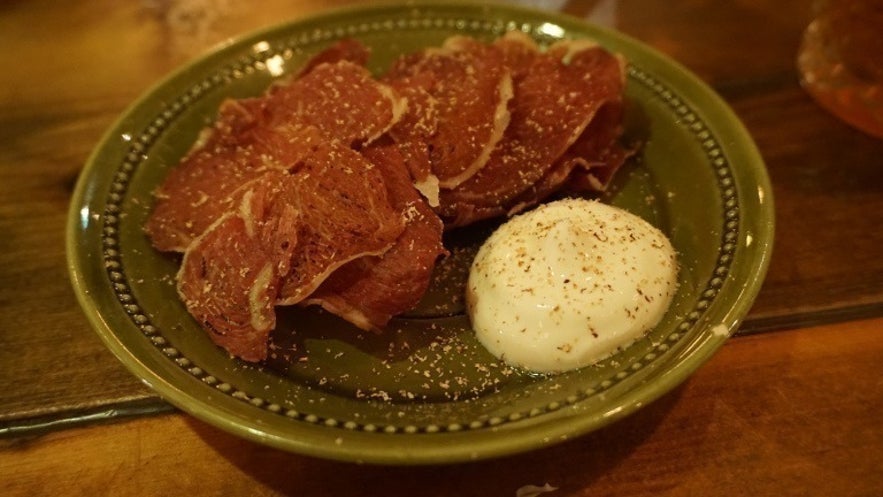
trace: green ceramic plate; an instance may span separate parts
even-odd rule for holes
[[[71,278],[84,310],[102,339],[127,367],[171,403],[201,419],[249,439],[287,450],[340,460],[409,464],[472,460],[525,451],[589,432],[635,411],[681,383],[725,342],[749,309],[767,269],[773,234],[773,211],[768,179],[760,156],[745,129],[719,97],[679,65],[627,37],[562,16],[503,6],[452,5],[448,3],[339,11],[249,35],[177,71],[134,104],[102,140],[83,171],[71,207],[67,238]],[[668,316],[649,335],[602,364],[549,378],[509,370],[484,351],[473,337],[459,295],[470,258],[487,231],[479,228],[452,233],[447,241],[454,254],[444,262],[427,300],[411,314],[394,321],[385,336],[369,336],[314,308],[283,311],[275,338],[277,357],[260,367],[236,361],[211,343],[178,301],[173,282],[178,259],[153,251],[141,229],[152,202],[150,194],[213,117],[222,98],[260,95],[276,77],[296,69],[305,58],[341,37],[355,37],[373,48],[372,69],[381,70],[398,54],[441,43],[447,36],[462,33],[490,40],[509,30],[523,30],[545,45],[560,38],[592,38],[629,58],[627,133],[647,141],[641,155],[622,171],[606,200],[641,215],[665,231],[678,251],[682,268],[680,287]]]

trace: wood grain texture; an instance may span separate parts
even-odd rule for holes
[[[160,400],[117,362],[89,328],[70,290],[64,255],[64,225],[73,185],[92,148],[125,107],[170,71],[231,36],[287,19],[295,19],[352,1],[271,0],[256,8],[223,0],[147,0],[131,2],[102,1],[65,3],[37,0],[0,3],[0,66],[13,69],[0,72],[0,373],[0,428],[29,420],[92,413],[124,403]],[[852,130],[817,107],[798,87],[793,58],[809,13],[807,1],[736,0],[725,2],[702,0],[667,4],[663,9],[653,0],[567,1],[564,11],[610,24],[675,58],[717,89],[745,122],[760,148],[772,176],[777,212],[777,239],[769,275],[744,329],[792,327],[809,320],[883,314],[883,258],[881,254],[883,215],[883,143]]]
[[[51,1],[5,2],[0,8],[0,64],[16,70],[0,72],[0,292],[0,428],[35,418],[48,419],[57,416],[76,416],[148,398],[161,405],[159,398],[124,369],[92,332],[75,299],[68,277],[64,247],[64,233],[68,206],[78,173],[104,132],[134,99],[174,68],[230,36],[279,20],[276,15],[293,18],[336,5],[332,2],[288,2],[284,8],[268,4],[266,9],[249,9],[231,2],[114,2],[108,0],[61,5]]]
[[[630,417],[590,435],[531,453],[478,463],[414,468],[364,466],[326,461],[280,452],[234,437],[187,416],[175,414],[54,433],[41,438],[0,441],[0,478],[7,496],[50,495],[242,495],[265,496],[297,495],[356,496],[513,496],[521,485],[549,483],[560,488],[549,496],[631,496],[635,497],[686,496],[875,496],[883,494],[883,435],[879,414],[883,407],[883,381],[877,372],[883,356],[883,319],[734,338],[684,385]]]

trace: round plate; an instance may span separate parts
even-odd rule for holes
[[[102,140],[83,171],[72,202],[67,237],[70,274],[81,304],[105,344],[128,368],[172,404],[216,426],[255,441],[295,452],[350,461],[407,464],[464,461],[525,451],[589,432],[628,414],[674,388],[714,353],[736,328],[757,294],[768,264],[773,234],[773,211],[768,179],[761,159],[748,134],[722,100],[681,66],[627,37],[563,16],[504,6],[452,5],[448,3],[344,10],[251,34],[177,71],[134,104]],[[357,38],[372,48],[371,70],[384,69],[397,55],[440,43],[448,36],[462,33],[490,41],[509,30],[522,30],[544,45],[561,38],[592,38],[629,59],[627,135],[645,142],[640,154],[621,171],[605,200],[643,216],[668,234],[678,252],[681,266],[680,286],[669,314],[646,337],[598,365],[554,376],[531,375],[507,368],[484,351],[473,336],[458,295],[472,254],[490,226],[449,233],[447,241],[453,255],[442,263],[431,292],[416,311],[394,321],[385,335],[369,336],[314,308],[281,311],[271,360],[257,367],[233,359],[213,344],[179,302],[173,282],[179,259],[153,250],[141,229],[152,205],[151,193],[194,142],[200,129],[211,122],[223,98],[259,95],[276,79],[297,69],[307,57],[343,37]]]

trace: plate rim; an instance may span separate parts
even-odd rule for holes
[[[92,152],[79,176],[70,205],[66,237],[66,246],[69,274],[78,300],[92,326],[105,344],[128,369],[166,400],[192,415],[226,431],[281,449],[333,459],[363,462],[405,464],[458,462],[499,456],[536,448],[597,429],[630,414],[668,392],[681,383],[712,356],[741,322],[756,297],[769,264],[774,232],[772,190],[762,158],[747,130],[726,102],[692,72],[656,50],[622,33],[563,14],[522,7],[461,2],[412,5],[387,4],[367,6],[351,6],[281,23],[237,36],[174,70],[139,96],[106,131]],[[442,441],[436,446],[414,448],[407,436],[398,437],[390,445],[390,435],[384,433],[347,432],[347,440],[355,443],[336,444],[337,437],[330,439],[326,435],[327,427],[305,424],[307,432],[318,427],[322,435],[312,441],[310,436],[294,440],[266,426],[262,430],[243,425],[230,418],[239,416],[239,409],[228,409],[226,395],[222,406],[195,404],[193,395],[147,365],[130,350],[110,326],[92,300],[93,287],[89,285],[88,268],[82,267],[86,248],[80,244],[82,214],[95,171],[101,170],[97,160],[110,141],[116,139],[128,118],[165,87],[189,73],[217,65],[227,51],[233,52],[274,33],[293,31],[310,23],[320,24],[366,11],[451,11],[458,8],[467,8],[510,16],[531,17],[596,32],[645,53],[652,60],[671,69],[679,85],[686,84],[700,93],[690,95],[692,101],[701,100],[725,117],[726,125],[750,167],[733,171],[756,179],[758,189],[765,197],[758,200],[759,215],[753,219],[759,260],[750,265],[758,277],[743,283],[738,297],[720,319],[726,336],[710,337],[668,368],[651,389],[635,389],[620,395],[618,404],[606,412],[592,415],[566,414],[513,428],[511,424],[498,431],[447,431],[425,435]],[[505,429],[508,433],[537,431],[539,425],[546,441],[525,437],[496,435]],[[460,447],[450,441],[469,438],[468,447]],[[749,221],[742,211],[739,222]],[[295,434],[308,435],[299,429]],[[743,200],[738,207],[748,206]]]

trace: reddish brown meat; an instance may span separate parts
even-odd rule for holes
[[[408,104],[390,87],[375,80],[367,69],[348,61],[340,61],[333,64],[321,64],[302,77],[287,84],[272,87],[268,96],[263,102],[270,126],[295,123],[315,126],[328,137],[337,139],[349,145],[368,143],[378,138],[392,127],[403,116]]]
[[[432,170],[429,141],[437,132],[439,117],[437,108],[438,102],[427,90],[432,84],[433,77],[426,72],[412,76],[403,76],[387,80],[390,85],[408,101],[408,108],[401,120],[393,126],[389,133],[392,140],[397,144],[412,178],[414,186],[426,198],[430,205],[437,206],[439,190],[438,179]]]
[[[555,193],[564,189],[570,192],[601,192],[605,190],[614,173],[632,153],[631,149],[626,149],[618,142],[623,130],[622,123],[623,105],[620,99],[610,101],[603,106],[577,140],[543,177],[517,198],[507,214],[512,215],[535,205]]]
[[[233,355],[248,361],[259,361],[266,357],[268,337],[276,322],[274,307],[280,287],[281,278],[288,274],[292,255],[297,245],[298,213],[289,206],[273,206],[279,183],[258,179],[248,185],[237,208],[224,215],[190,245],[185,253],[178,277],[178,291],[188,310],[207,332],[212,340]]]
[[[236,356],[253,362],[265,358],[268,336],[275,324],[274,305],[297,303],[311,293],[337,268],[352,260],[371,255],[381,255],[393,246],[405,226],[399,210],[390,205],[382,173],[358,153],[336,141],[326,140],[316,128],[308,127],[292,136],[295,146],[303,150],[294,172],[271,171],[244,185],[240,202],[211,226],[187,248],[179,277],[179,291],[190,312],[210,333],[214,341]]]
[[[314,125],[326,137],[347,143],[366,142],[374,139],[392,126],[401,116],[406,105],[389,86],[374,81],[365,69],[349,62],[320,65],[308,74],[284,86],[275,87],[269,94],[259,98],[226,101],[221,107],[217,123],[203,135],[197,146],[177,167],[173,168],[155,194],[156,204],[145,228],[155,247],[164,251],[182,251],[213,222],[239,201],[240,187],[269,170],[290,170],[299,159],[303,149],[293,145],[294,136],[302,126]]]
[[[623,107],[622,102],[613,102],[599,111],[597,128],[594,122],[561,159],[560,163],[570,163],[571,173],[561,188],[568,191],[579,192],[603,192],[608,188],[615,174],[626,161],[635,154],[639,147],[637,143],[622,143],[623,126],[622,121]],[[594,133],[589,131],[594,127]]]
[[[504,136],[491,155],[487,165],[474,176],[455,189],[441,192],[439,212],[450,226],[465,225],[480,219],[503,214],[517,203],[518,197],[547,174],[553,165],[578,138],[601,106],[612,99],[620,98],[624,81],[621,60],[600,47],[582,40],[555,43],[546,53],[534,55],[528,69],[519,68],[512,71],[520,76],[515,80],[515,95],[512,102],[512,118]]]
[[[381,256],[361,257],[336,270],[305,302],[319,304],[327,310],[366,330],[381,331],[392,317],[412,309],[421,299],[429,285],[436,259],[446,252],[441,242],[443,223],[412,186],[404,159],[397,147],[389,144],[369,147],[364,153],[382,173],[393,207],[398,210],[406,221],[406,228],[390,249]]]
[[[390,248],[404,229],[404,223],[398,211],[390,205],[382,173],[359,153],[336,141],[326,140],[315,128],[310,128],[297,140],[310,150],[304,155],[297,170],[285,179],[286,183],[276,201],[293,206],[298,210],[301,222],[298,234],[298,248],[292,259],[291,270],[285,280],[277,302],[281,305],[295,304],[310,295],[334,270],[352,260],[368,255],[381,255]]]
[[[511,31],[496,40],[492,43],[502,52],[504,63],[509,69],[512,75],[513,82],[521,81],[529,72],[534,59],[539,54],[540,50],[532,38],[522,31]]]
[[[391,82],[403,78],[421,78],[419,82],[428,85],[426,89],[438,102],[438,123],[436,133],[428,139],[429,151],[433,174],[437,177],[441,188],[453,188],[470,178],[486,164],[491,151],[500,139],[509,121],[507,104],[512,96],[511,74],[504,64],[501,51],[495,47],[481,43],[471,38],[456,36],[448,39],[441,48],[427,50],[401,58],[394,64],[387,77]]]
[[[156,202],[144,229],[158,250],[181,252],[212,223],[238,203],[244,185],[269,171],[289,169],[297,160],[299,151],[288,146],[296,129],[287,125],[275,128],[260,125],[243,117],[226,118],[231,115],[250,111],[241,102],[229,101],[222,106],[220,123],[205,140],[205,146],[191,153],[167,175],[162,185],[154,194]],[[228,125],[237,131],[235,137],[225,131]]]

